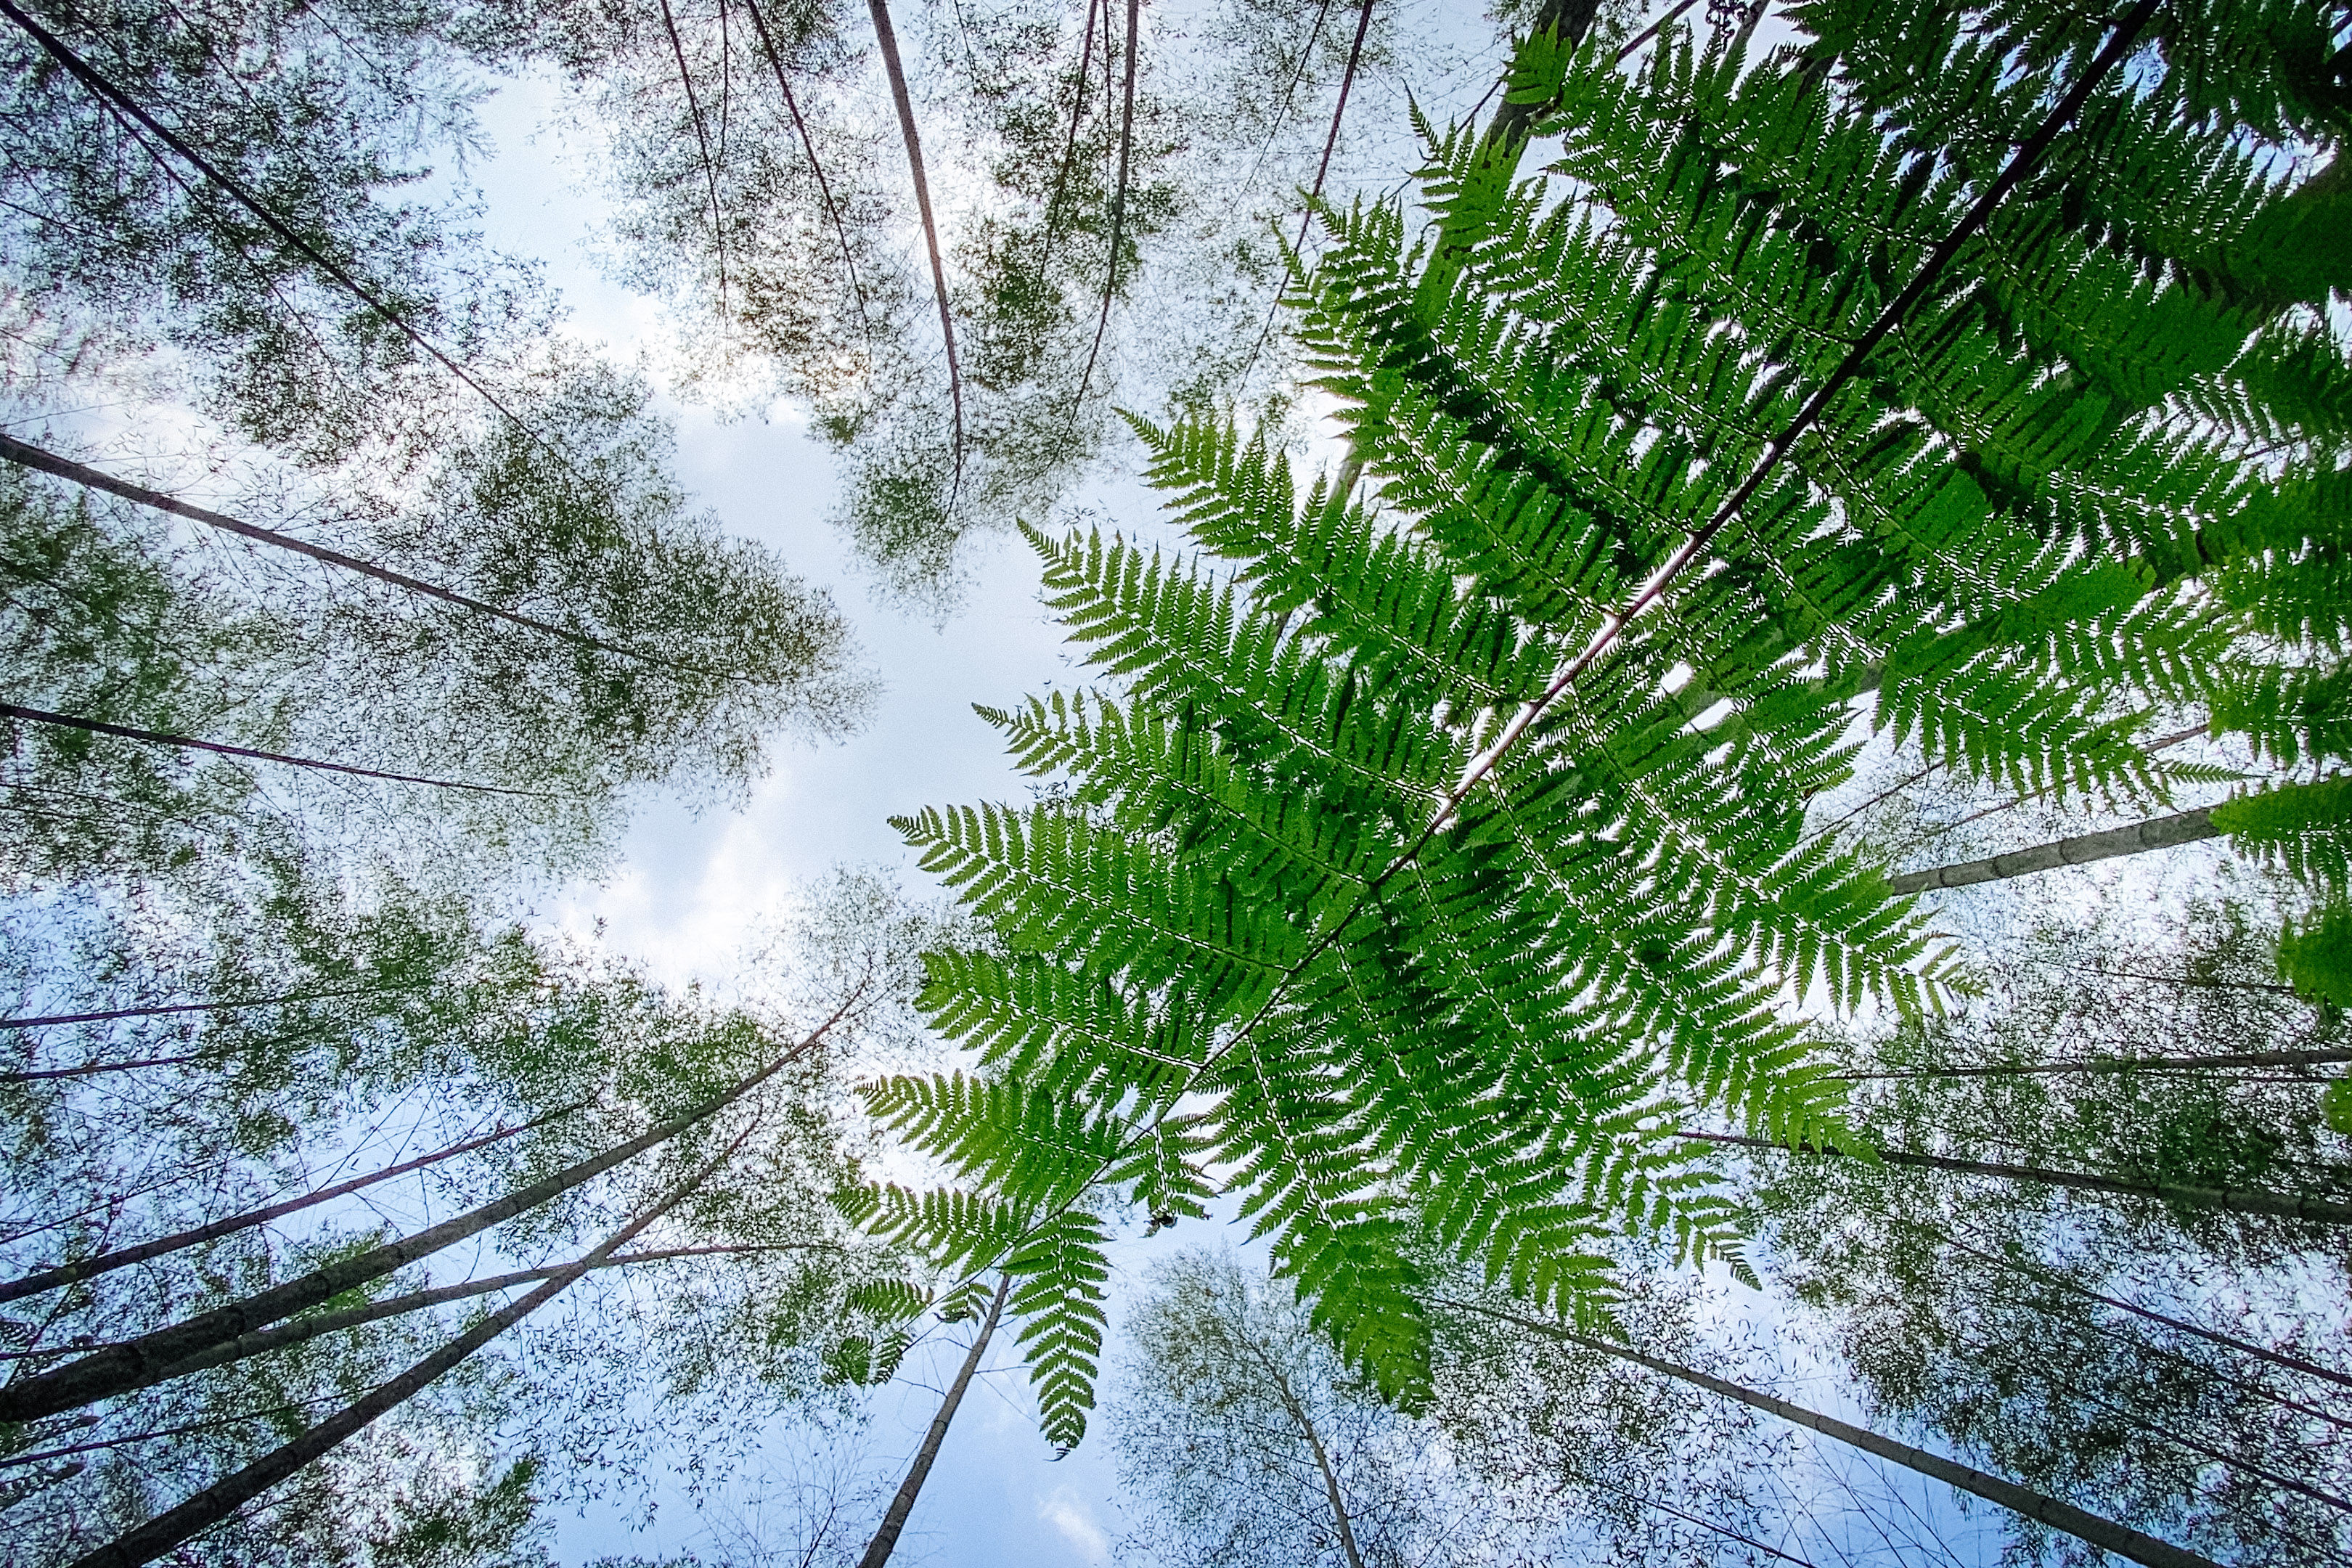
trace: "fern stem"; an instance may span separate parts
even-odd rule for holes
[[[2100,1174],[1955,1158],[1908,1151],[1871,1150],[1867,1157],[1886,1163],[2048,1184],[2240,1213],[2255,1214],[2331,1226],[2352,1226],[2352,1205],[2305,1194],[2284,1194],[2256,1189],[2137,1182]],[[1760,1137],[1678,1130],[1674,1135],[1684,1140],[1832,1156],[1843,1151],[1801,1142],[1792,1146]]]
[[[2210,1560],[2131,1528],[1992,1475],[1736,1383],[1649,1355],[1633,1348],[1585,1336],[1563,1326],[1481,1305],[1436,1297],[1437,1304],[1511,1322],[1536,1332],[1631,1363],[1652,1372],[1698,1386],[1991,1501],[2034,1521],[2149,1568],[2220,1568]]]

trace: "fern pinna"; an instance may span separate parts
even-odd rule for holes
[[[2217,261],[2298,196],[2204,71],[2238,12],[2200,6],[2193,39],[2145,0],[2119,22],[2058,31],[1918,3],[1889,37],[1861,3],[1804,9],[1812,38],[1757,61],[1669,27],[1638,66],[1538,37],[1521,49],[1512,89],[1564,147],[1544,184],[1465,130],[1436,135],[1423,193],[1442,265],[1398,203],[1325,214],[1328,249],[1294,290],[1295,329],[1343,412],[1370,498],[1297,479],[1260,438],[1213,422],[1136,427],[1198,553],[1175,559],[1108,537],[1034,534],[1051,601],[1101,676],[1097,689],[984,712],[1027,771],[1062,782],[1033,804],[929,810],[898,826],[995,933],[995,945],[934,955],[923,1003],[976,1072],[873,1085],[874,1110],[971,1182],[955,1193],[870,1192],[868,1218],[963,1269],[1013,1272],[1049,1436],[1080,1436],[1101,1325],[1102,1238],[1123,1204],[1164,1223],[1233,1191],[1341,1349],[1398,1398],[1422,1386],[1425,1260],[1465,1259],[1570,1317],[1606,1310],[1605,1236],[1638,1230],[1737,1264],[1739,1242],[1720,1182],[1675,1127],[1707,1115],[1780,1141],[1839,1142],[1839,1093],[1792,1013],[1796,1001],[1932,1003],[1943,959],[1880,870],[1801,835],[1805,800],[1847,776],[1857,700],[1941,761],[2017,786],[2120,800],[2160,796],[2168,777],[2137,741],[2153,710],[2204,702],[2238,627],[2182,551],[2277,498],[2282,485],[2218,411],[2298,418],[2251,367],[2294,331],[2295,300],[2237,289]]]

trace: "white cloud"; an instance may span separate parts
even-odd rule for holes
[[[1111,1545],[1106,1532],[1095,1518],[1091,1507],[1065,1485],[1039,1501],[1038,1517],[1057,1531],[1087,1563],[1108,1563]]]

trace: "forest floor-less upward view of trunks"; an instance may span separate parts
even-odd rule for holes
[[[1348,0],[324,4],[0,1],[0,1555],[12,1564],[651,1568],[1036,1563],[1427,1568],[2321,1564],[2352,1553],[2352,9],[2315,0]]]

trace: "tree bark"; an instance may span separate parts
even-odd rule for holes
[[[1837,1075],[1846,1080],[1866,1080],[2025,1076],[2030,1075],[2263,1067],[2305,1067],[2352,1062],[2352,1048],[2317,1048],[2180,1057],[2098,1058],[2084,1061],[1950,1068],[1853,1072]]]
[[[2352,1205],[2302,1194],[2284,1194],[2242,1188],[2212,1188],[2167,1184],[2146,1184],[2092,1173],[1974,1161],[1904,1151],[1876,1150],[1874,1156],[1884,1163],[2026,1181],[2327,1225],[2352,1226]],[[1769,1140],[1741,1135],[1679,1131],[1679,1138],[1732,1145],[1789,1151],[1790,1146]],[[1832,1155],[1843,1152],[1801,1142],[1792,1152]]]
[[[1958,1251],[2022,1275],[2050,1288],[2064,1289],[2130,1315],[2308,1376],[2352,1388],[2352,1375],[2249,1342],[2190,1323],[2095,1290],[2057,1274],[1975,1247],[1944,1231],[1929,1233]]]
[[[2200,808],[2117,828],[2079,836],[1979,859],[1905,874],[1893,879],[1890,886],[1897,895],[1970,886],[2105,858],[2174,847],[2217,837],[2221,831],[2211,824],[2208,808]]]
[[[71,1284],[250,1228],[498,1142],[574,1113],[590,1102],[581,1101],[517,1126],[461,1142],[432,1153],[281,1203],[248,1210],[200,1226],[25,1276],[0,1285],[0,1303]]]
[[[828,180],[819,160],[812,134],[789,83],[780,53],[772,36],[758,0],[746,0],[746,5],[784,103],[810,163],[823,204],[835,232],[844,254],[846,278],[869,338],[874,334],[864,291],[857,280],[855,254]]]
[[[1108,270],[1097,326],[1073,405],[1074,416],[1084,397],[1103,341],[1117,287],[1129,174],[1135,96],[1139,50],[1140,0],[1128,0],[1124,94],[1118,166],[1113,194]],[[1106,25],[1106,46],[1108,64],[1108,28]]]
[[[352,1309],[305,1317],[274,1326],[251,1331],[202,1352],[163,1370],[154,1381],[167,1381],[305,1342],[325,1334],[552,1278],[573,1267],[568,1262],[387,1297]],[[798,1247],[706,1246],[613,1256],[593,1266],[596,1270],[689,1257],[740,1254],[757,1251],[803,1250]]]
[[[435,788],[543,799],[551,797],[542,792],[406,774],[258,750],[0,702],[0,716],[33,722],[151,743],[366,778],[418,784]]]
[[[727,1149],[646,1211],[556,1276],[316,1426],[108,1545],[78,1559],[70,1568],[138,1568],[232,1514],[247,1502],[310,1464],[411,1397],[557,1295],[692,1193],[733,1154],[751,1131],[748,1128]]]
[[[388,990],[414,990],[415,986],[368,987],[235,1001],[158,1005],[65,1015],[0,1018],[0,1028],[25,1029],[188,1013],[212,1013],[367,995]]]
[[[953,415],[952,455],[956,479],[959,486],[963,467],[964,425],[960,364],[954,334],[949,292],[915,115],[887,0],[868,0],[870,13],[908,158],[919,219],[925,237],[943,336]]]
[[[0,458],[263,544],[298,553],[341,570],[370,577],[414,595],[434,599],[583,647],[689,673],[731,679],[724,673],[673,661],[512,611],[289,535],[248,522],[110,476],[0,433]]]
[[[1444,1305],[1496,1318],[1706,1389],[1996,1503],[2030,1519],[2148,1568],[2219,1568],[2210,1560],[2115,1521],[1957,1462],[1729,1381],[1650,1356],[1631,1348],[1592,1339],[1559,1325],[1483,1306],[1439,1299]]]
[[[1349,1568],[1365,1568],[1339,1482],[1318,1432],[1286,1375],[1256,1342],[1244,1336],[1244,1342],[1273,1380],[1280,1401],[1306,1442],[1318,1469]]]
[[[987,1315],[955,1378],[949,1388],[904,1479],[860,1562],[859,1568],[883,1568],[889,1559],[940,1447],[950,1426],[997,1325],[1009,1291],[1010,1273],[1002,1273]]]
[[[216,1344],[294,1314],[531,1210],[678,1134],[748,1094],[812,1047],[852,1005],[856,994],[835,1015],[793,1049],[718,1097],[667,1120],[633,1140],[404,1240],[378,1247],[284,1284],[180,1322],[104,1348],[61,1368],[0,1389],[0,1422],[35,1420],[150,1384],[167,1368]]]
[[[71,1068],[11,1071],[0,1074],[0,1083],[24,1083],[98,1076],[153,1067],[183,1065],[201,1059],[199,1053],[176,1056],[95,1063]]]

